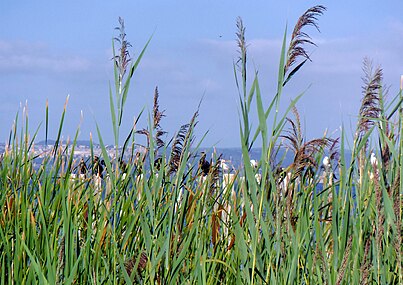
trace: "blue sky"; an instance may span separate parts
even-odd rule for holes
[[[313,61],[306,64],[284,91],[282,110],[286,108],[290,100],[306,90],[305,95],[297,105],[305,126],[307,138],[321,136],[326,129],[335,136],[339,135],[338,129],[343,123],[349,133],[354,126],[361,99],[362,60],[366,55],[384,68],[384,82],[390,89],[390,97],[398,93],[400,76],[403,72],[403,2],[399,0],[385,1],[228,1],[16,1],[2,0],[0,6],[0,141],[5,142],[19,106],[27,101],[32,133],[45,118],[45,101],[49,99],[51,137],[55,137],[65,99],[70,94],[63,134],[64,138],[74,135],[80,120],[81,109],[84,116],[81,125],[80,139],[87,140],[90,132],[95,133],[95,120],[100,124],[104,140],[111,144],[112,138],[108,98],[108,84],[112,80],[111,43],[120,16],[125,19],[127,37],[132,45],[131,53],[137,56],[150,36],[155,34],[134,78],[124,116],[123,135],[143,107],[152,110],[153,90],[157,85],[160,92],[160,106],[166,114],[161,126],[168,131],[168,137],[173,136],[180,126],[188,122],[203,96],[197,128],[198,139],[208,130],[203,146],[239,147],[239,130],[238,101],[232,65],[237,56],[235,20],[240,15],[246,27],[246,38],[249,44],[249,70],[258,69],[263,99],[268,104],[275,92],[281,39],[287,22],[290,33],[298,17],[309,7],[319,4],[325,5],[328,9],[319,20],[321,34],[312,29],[307,30],[318,46],[308,48]],[[147,127],[146,112],[138,127]],[[41,140],[45,132],[43,126],[38,135]]]

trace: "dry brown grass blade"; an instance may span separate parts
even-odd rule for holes
[[[15,215],[15,211],[13,206],[14,204],[14,197],[12,196],[8,196],[10,197],[7,197],[4,203],[2,214],[3,219],[0,220],[0,224],[3,226],[10,217],[14,217]]]
[[[308,44],[317,46],[316,45],[308,34],[302,31],[304,27],[309,26],[314,26],[319,32],[319,27],[317,23],[317,17],[323,14],[326,9],[327,8],[321,5],[317,5],[307,10],[298,20],[294,28],[291,39],[289,47],[287,53],[287,60],[286,64],[284,68],[284,75],[289,69],[297,60],[300,57],[310,60],[310,58],[304,46]]]
[[[187,225],[185,226],[189,229],[193,226],[194,220],[194,215],[196,208],[198,199],[201,197],[202,193],[194,193],[192,189],[186,185],[184,185],[185,189],[187,190],[189,194],[188,199],[186,205],[187,205],[186,210],[186,214],[185,216]]]
[[[213,213],[212,216],[212,243],[215,247],[217,244],[218,239],[218,235],[220,228],[220,222],[221,210],[219,209],[218,211]]]

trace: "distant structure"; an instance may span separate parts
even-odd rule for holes
[[[254,167],[255,171],[258,167],[258,161],[253,159],[249,161],[251,162],[250,163],[253,169]]]
[[[257,173],[259,164],[257,160],[251,159],[253,160],[250,160],[251,167],[252,167],[255,172],[255,178],[257,183],[259,184],[261,183],[261,179],[262,177],[260,173]]]
[[[224,162],[227,162],[223,159],[221,159],[220,162],[220,166],[222,170],[223,174],[229,174],[230,170],[229,166],[227,166],[229,165]]]
[[[371,155],[370,160],[371,164],[373,167],[377,167],[378,163],[378,161],[376,157],[375,153],[372,152]]]
[[[328,171],[330,167],[330,160],[328,156],[325,156],[322,163],[323,163],[323,165],[326,171]]]
[[[369,174],[369,177],[371,181],[375,178],[375,173],[378,177],[379,180],[378,165],[378,161],[376,157],[375,153],[372,152],[371,154],[370,161],[372,168]]]
[[[333,171],[331,162],[329,157],[327,156],[325,156],[322,161],[322,167],[321,167],[324,171],[321,177],[320,182],[323,183],[330,185],[333,185],[333,181],[337,179]]]

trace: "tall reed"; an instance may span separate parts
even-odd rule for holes
[[[63,108],[56,142],[39,153],[34,150],[40,127],[31,136],[27,107],[17,114],[5,150],[0,159],[0,284],[301,284],[403,284],[402,257],[402,182],[403,146],[400,138],[402,126],[402,89],[394,97],[386,93],[380,68],[371,68],[370,60],[365,60],[362,101],[356,133],[351,137],[342,129],[340,138],[321,137],[311,140],[305,138],[296,104],[302,95],[296,96],[284,113],[279,112],[283,89],[311,58],[307,49],[314,44],[305,30],[309,25],[318,28],[317,19],[326,10],[322,5],[307,10],[299,19],[288,43],[285,29],[278,68],[277,91],[271,98],[260,90],[258,71],[253,71],[253,81],[247,83],[248,73],[246,30],[241,18],[237,18],[239,60],[233,65],[240,104],[240,127],[243,162],[239,168],[231,171],[218,152],[210,159],[205,156],[199,160],[200,144],[194,134],[198,118],[198,109],[187,124],[182,125],[172,138],[166,139],[163,127],[164,112],[160,110],[158,88],[154,92],[154,104],[147,127],[138,129],[136,120],[124,140],[120,140],[123,115],[131,81],[150,41],[135,60],[131,55],[123,20],[119,19],[118,36],[113,42],[114,86],[109,88],[109,101],[115,148],[111,150],[104,145],[98,126],[97,131],[101,150],[99,155],[91,139],[91,154],[87,161],[88,173],[79,173],[80,159],[74,156],[79,129],[72,140],[63,140],[61,136],[67,104]],[[258,163],[250,162],[250,151],[257,143],[261,142],[261,156]],[[284,148],[293,153],[293,162],[285,167],[279,153]],[[349,138],[354,140],[351,159],[346,159],[346,150]],[[250,114],[253,107],[257,109],[258,123],[254,130]],[[48,144],[49,117],[46,104],[45,137]],[[146,145],[139,147],[138,136],[147,136]],[[103,159],[107,170],[98,173]]]

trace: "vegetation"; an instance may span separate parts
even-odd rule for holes
[[[317,27],[317,18],[326,10],[322,5],[310,9],[299,18],[288,44],[285,31],[279,64],[277,92],[265,107],[270,97],[261,95],[257,71],[251,84],[247,80],[247,44],[242,19],[237,20],[237,33],[240,57],[233,65],[240,102],[240,126],[243,166],[230,174],[218,154],[209,161],[204,154],[198,163],[198,145],[193,133],[197,123],[197,110],[188,124],[182,126],[171,141],[163,141],[161,121],[165,114],[159,109],[157,88],[148,127],[138,130],[135,123],[124,142],[119,141],[123,112],[131,81],[148,44],[135,60],[130,54],[122,19],[115,42],[120,48],[114,51],[115,86],[110,88],[110,110],[117,154],[109,157],[98,129],[104,165],[92,154],[88,175],[75,176],[74,169],[79,163],[73,156],[79,131],[71,142],[60,141],[66,105],[61,117],[59,132],[51,154],[47,155],[38,169],[34,168],[35,155],[32,150],[39,128],[32,136],[29,132],[27,113],[17,114],[5,153],[0,158],[0,284],[11,284],[278,284],[403,284],[402,237],[403,142],[401,138],[402,126],[402,90],[387,102],[381,67],[373,69],[370,60],[365,60],[362,105],[352,148],[351,163],[347,165],[344,152],[347,134],[343,130],[340,138],[323,137],[309,141],[304,140],[296,104],[301,95],[294,99],[284,114],[278,112],[283,88],[310,58],[306,48],[314,43],[304,30],[309,26]],[[278,149],[286,146],[295,154],[293,163],[283,169],[278,158]],[[258,163],[250,163],[249,152],[259,139],[263,152]],[[143,152],[135,152],[136,138],[143,135],[148,139]],[[256,130],[252,128],[250,114],[253,106],[257,109],[258,123]],[[130,160],[124,161],[123,153],[129,153]],[[46,114],[46,137],[48,133],[48,119]],[[106,169],[100,179],[103,165]]]

